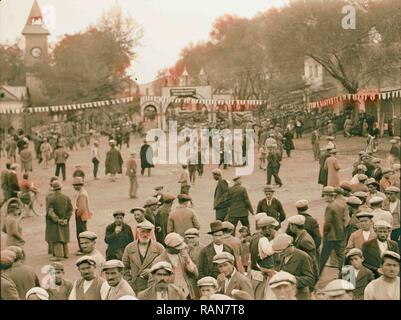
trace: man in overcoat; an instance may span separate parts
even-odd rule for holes
[[[229,186],[227,180],[223,179],[222,175],[222,171],[219,169],[213,169],[212,172],[213,178],[218,182],[215,189],[213,207],[215,211],[216,215],[216,220],[224,221],[228,211],[228,208],[230,204],[227,200],[227,195]]]
[[[109,141],[110,146],[110,150],[108,151],[106,155],[105,166],[105,173],[106,175],[110,174],[112,182],[116,180],[115,179],[116,174],[121,174],[122,172],[122,168],[123,160],[120,151],[116,149],[116,143],[113,139]]]
[[[111,260],[115,259],[117,260],[121,260],[126,246],[134,241],[133,233],[131,227],[127,224],[123,222],[125,214],[123,211],[119,210],[113,213],[114,222],[106,227],[105,238],[105,242],[108,246],[106,250],[106,260]]]

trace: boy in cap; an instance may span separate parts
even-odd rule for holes
[[[80,246],[82,249],[83,254],[84,254],[91,257],[95,260],[97,267],[101,270],[106,260],[105,259],[98,249],[96,249],[96,242],[97,236],[94,232],[88,231],[84,231],[86,232],[83,232],[78,235]]]
[[[162,261],[153,265],[150,270],[151,276],[152,274],[153,284],[143,291],[139,292],[138,297],[139,300],[186,300],[181,290],[175,285],[171,283],[171,279],[174,275],[172,267],[170,263]]]
[[[132,230],[130,226],[124,222],[125,212],[118,210],[113,213],[114,222],[106,227],[105,238],[105,242],[108,246],[106,250],[106,260],[113,260],[111,259],[121,260],[124,252],[125,247],[130,243],[134,241],[134,238]]]
[[[217,280],[212,277],[208,276],[197,281],[197,285],[200,293],[200,300],[209,300],[209,297],[214,294],[217,293],[218,288],[218,284]]]
[[[64,267],[62,263],[58,262],[54,262],[49,266],[53,269],[54,275],[54,283],[50,283],[48,288],[46,290],[49,296],[49,300],[68,300],[71,293],[73,287],[73,283],[71,281],[64,278],[65,274]]]
[[[83,256],[76,261],[76,265],[81,275],[80,279],[75,281],[68,300],[101,300],[101,288],[105,280],[98,275],[96,271],[97,266],[94,258],[89,256]]]
[[[348,241],[345,251],[345,254],[349,253],[350,250],[354,248],[362,249],[362,247],[365,242],[376,238],[376,234],[373,229],[373,221],[372,223],[373,214],[370,212],[362,211],[355,215],[358,220],[360,228],[356,231],[351,234]]]
[[[374,275],[370,270],[363,266],[363,260],[364,262],[363,254],[361,250],[357,248],[353,248],[347,253],[346,257],[351,265],[347,265],[343,267],[342,272],[342,279],[349,281],[355,288],[353,295],[353,300],[364,300],[364,291],[366,286],[374,279]]]
[[[381,276],[377,279],[369,283],[365,289],[364,294],[364,300],[393,300],[400,301],[400,279],[399,275],[400,267],[400,254],[390,251],[384,251],[381,260]]]
[[[183,236],[186,230],[192,228],[200,229],[200,224],[197,216],[194,210],[188,207],[191,200],[192,200],[191,196],[184,194],[180,194],[177,196],[179,205],[171,212],[168,218],[167,227],[167,233],[175,232]]]
[[[297,282],[296,277],[289,273],[284,271],[280,271],[271,277],[268,283],[270,288],[278,300],[297,300]]]
[[[381,262],[381,257],[385,251],[391,251],[399,253],[399,250],[397,242],[388,239],[391,231],[392,227],[388,222],[382,220],[375,222],[374,226],[377,238],[368,241],[363,244],[362,249],[363,255],[365,259],[363,264],[374,273],[376,278],[380,277],[379,270]]]
[[[106,280],[103,284],[100,290],[101,300],[117,300],[121,297],[127,295],[132,296],[136,296],[133,290],[127,281],[123,277],[124,263],[119,260],[113,259],[108,261],[103,265],[102,270],[104,273]]]

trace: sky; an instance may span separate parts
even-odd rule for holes
[[[88,25],[96,23],[104,11],[117,3],[128,14],[144,28],[144,36],[141,42],[141,46],[136,49],[137,56],[128,72],[137,79],[137,83],[146,83],[154,80],[158,70],[174,65],[180,55],[181,50],[189,44],[207,40],[214,21],[219,17],[225,14],[234,14],[242,17],[251,18],[258,13],[266,10],[271,7],[278,7],[284,5],[288,0],[38,0],[50,32],[49,42],[54,43],[64,34],[70,34],[84,30]],[[0,0],[0,43],[13,43],[20,37],[34,0]]]

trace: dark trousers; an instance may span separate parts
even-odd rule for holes
[[[291,153],[291,149],[286,149],[287,158],[288,157],[290,157]]]
[[[66,179],[66,168],[65,163],[57,163],[56,165],[55,176],[57,176],[58,177],[60,173],[60,169],[61,169],[62,177],[63,177],[63,181],[67,180]]]
[[[241,222],[242,226],[246,226],[249,230],[249,220],[248,216],[244,217],[228,217],[228,221],[233,224],[236,229],[238,222]],[[235,228],[234,231],[235,233]]]
[[[228,212],[228,208],[223,208],[225,209],[217,209],[216,212],[216,220],[219,220],[223,222],[225,219]]]
[[[79,235],[82,231],[83,232],[87,231],[87,221],[82,221],[80,217],[76,217],[76,234],[79,247],[79,251],[82,252],[82,250],[79,239]]]
[[[282,182],[279,176],[278,175],[278,170],[274,169],[267,168],[267,184],[269,185],[271,184],[272,176],[274,177],[275,181],[276,184],[281,185],[282,185]]]
[[[320,257],[320,275],[323,270],[327,261],[329,258],[333,250],[334,250],[337,258],[337,261],[339,265],[339,272],[341,269],[343,264],[344,258],[345,240],[337,240],[329,241],[325,240],[327,241],[323,241],[323,245]]]
[[[398,244],[400,248],[400,242],[401,244],[400,237],[400,228],[398,228],[393,230],[392,230],[390,238],[392,239],[390,240],[396,241]]]
[[[95,159],[94,160],[93,162],[92,160],[93,164],[93,174],[94,178],[97,178],[97,176],[99,165],[99,160]]]
[[[148,169],[148,176],[152,175],[151,174],[151,170],[150,172],[151,168],[141,168],[141,175],[143,176],[145,172],[146,169]]]

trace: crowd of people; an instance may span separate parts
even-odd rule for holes
[[[391,148],[384,158],[379,158],[367,142],[357,157],[348,181],[341,181],[339,174],[341,164],[337,157],[336,133],[340,131],[347,137],[358,134],[364,135],[363,128],[365,122],[367,134],[377,135],[374,121],[368,116],[354,125],[346,112],[335,118],[329,114],[315,116],[299,111],[289,118],[287,114],[264,119],[256,126],[248,125],[256,131],[260,170],[266,170],[265,197],[254,207],[239,176],[234,177],[232,187],[223,176],[227,165],[212,170],[212,177],[216,182],[213,203],[215,221],[210,221],[209,232],[213,240],[205,246],[200,241],[200,224],[190,191],[197,171],[201,176],[203,167],[193,165],[190,160],[182,168],[178,181],[181,186],[179,195],[164,191],[163,185],[155,186],[155,196],[145,199],[143,206],[128,209],[135,219],[134,225],[124,222],[126,212],[120,209],[113,212],[114,223],[104,226],[105,234],[99,235],[88,229],[87,222],[93,218],[88,193],[85,189],[87,177],[81,167],[75,167],[72,184],[77,195],[72,199],[63,192],[66,176],[66,162],[73,149],[64,133],[44,138],[36,155],[47,169],[50,159],[56,160],[55,176],[50,179],[50,190],[46,196],[45,238],[50,261],[46,277],[40,281],[31,266],[25,263],[25,241],[20,223],[21,207],[13,199],[21,190],[16,155],[10,154],[9,161],[1,174],[3,201],[7,206],[2,230],[7,235],[6,248],[1,251],[1,300],[186,300],[190,299],[213,300],[327,300],[400,300],[399,268],[400,264],[400,137],[391,133]],[[310,214],[307,200],[300,199],[294,204],[298,213],[288,217],[280,200],[275,197],[275,191],[284,184],[279,175],[284,154],[289,159],[294,148],[294,139],[303,139],[305,121],[313,119],[311,139],[311,151],[320,168],[316,182],[322,185],[322,197],[326,203],[323,226]],[[106,173],[113,182],[118,174],[123,174],[124,161],[119,149],[123,143],[129,147],[129,137],[120,125],[107,135],[110,147],[104,159]],[[130,179],[128,197],[136,199],[138,190],[136,153],[132,151],[126,165],[125,175]],[[29,139],[21,132],[14,139],[25,180],[29,179],[28,172],[33,169],[24,162],[24,150],[29,150]],[[71,280],[65,271],[63,261],[72,258],[69,248],[70,241],[76,241],[79,247],[75,263],[81,278]],[[151,175],[152,161],[152,149],[146,140],[140,150],[141,173]],[[95,130],[91,135],[94,139],[91,149],[94,179],[98,179],[98,164],[103,161],[98,148],[100,131]],[[335,270],[336,278],[323,287],[317,285],[327,269]],[[97,249],[96,240],[102,236],[108,247],[104,253]],[[70,235],[72,220],[76,222],[76,240],[72,240]],[[249,215],[255,215],[255,226],[250,226]],[[324,134],[327,144],[320,145]],[[224,147],[220,156],[226,157]],[[236,154],[228,154],[232,161]]]

